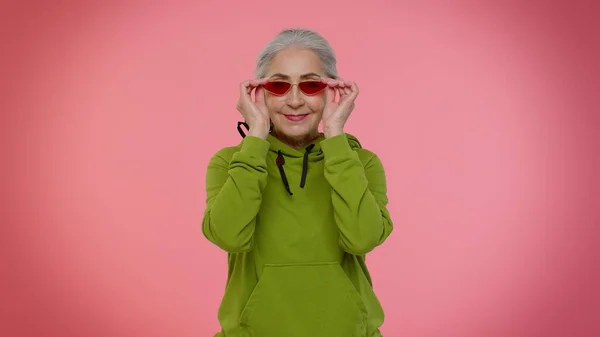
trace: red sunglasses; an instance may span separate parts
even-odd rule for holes
[[[320,81],[310,80],[312,81],[304,81],[297,84],[300,90],[306,95],[314,95],[326,88],[327,84]],[[269,81],[263,85],[266,90],[275,95],[284,95],[289,91],[293,84],[283,81]]]

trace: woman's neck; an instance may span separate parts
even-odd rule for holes
[[[277,131],[278,130],[273,130],[271,134],[282,142],[297,150],[305,147],[316,139],[322,135],[316,130],[306,135],[299,137],[291,137]]]

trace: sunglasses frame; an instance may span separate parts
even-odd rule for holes
[[[317,95],[318,94],[324,90],[327,86],[327,84],[322,82],[321,80],[308,80],[302,81],[298,83],[292,83],[287,81],[281,80],[272,80],[274,81],[269,81],[263,85],[264,89],[270,93],[271,94],[277,96],[283,96],[289,92],[294,85],[296,85],[304,95],[311,96]],[[286,83],[290,85],[289,87],[285,92],[281,93],[276,93],[266,88],[269,83]],[[313,93],[307,93],[303,90],[302,89],[300,85],[309,82],[313,83],[315,82],[320,83],[324,86],[323,87],[317,91]]]

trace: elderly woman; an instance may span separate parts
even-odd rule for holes
[[[228,279],[218,315],[222,330],[214,336],[225,337],[367,337],[382,336],[379,330],[384,318],[383,310],[373,290],[371,278],[365,262],[365,255],[384,242],[393,229],[387,206],[386,176],[381,161],[374,153],[361,147],[357,138],[344,132],[344,125],[353,109],[359,90],[355,83],[339,79],[336,70],[336,58],[328,42],[317,33],[309,30],[283,30],[259,54],[256,71],[257,78],[241,83],[237,108],[245,120],[237,125],[243,139],[239,145],[223,148],[212,157],[208,165],[206,181],[207,203],[202,225],[203,234],[208,240],[228,253]]]

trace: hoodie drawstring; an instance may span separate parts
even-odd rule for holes
[[[279,149],[278,154],[276,159],[276,163],[278,167],[281,177],[282,181],[287,192],[291,195],[293,195],[290,188],[284,168],[285,160],[280,150]],[[303,159],[303,165],[301,179],[300,188],[304,188],[306,181],[307,174],[308,168],[308,156],[310,152],[314,147],[316,145],[312,144],[306,148]]]
[[[244,126],[249,132],[249,125],[245,122],[238,121],[237,124],[237,129],[242,138],[245,138],[246,136],[245,132],[242,130],[242,126]],[[269,132],[271,132],[273,129],[273,125],[271,124]]]
[[[246,135],[242,129],[241,127],[243,126],[247,129],[245,130],[249,130],[249,127],[247,123],[245,122],[240,122],[240,120],[237,124],[237,129],[240,135],[241,135],[243,139],[244,137],[245,139]]]
[[[284,186],[285,187],[287,192],[291,195],[293,195],[293,194],[290,189],[289,183],[287,179],[283,165],[285,164],[285,160],[280,150],[279,149],[278,154],[278,155],[276,159],[276,163],[278,167]]]
[[[303,163],[303,167],[302,171],[300,187],[304,188],[305,185],[308,168],[308,155],[315,145],[316,144],[310,144],[306,149],[304,154]]]
[[[279,170],[281,178],[285,188],[289,195],[294,195],[291,191],[287,177],[284,168],[285,160],[280,149],[276,159],[276,164]],[[310,144],[305,150],[303,158],[303,164],[301,178],[300,187],[303,188],[305,187],[307,175],[308,167],[308,158],[310,151],[314,148],[315,144]],[[248,131],[249,129],[248,123],[239,121],[237,124],[237,129],[242,138],[246,138],[246,135],[242,128],[243,125]],[[272,125],[271,128],[272,131]]]

